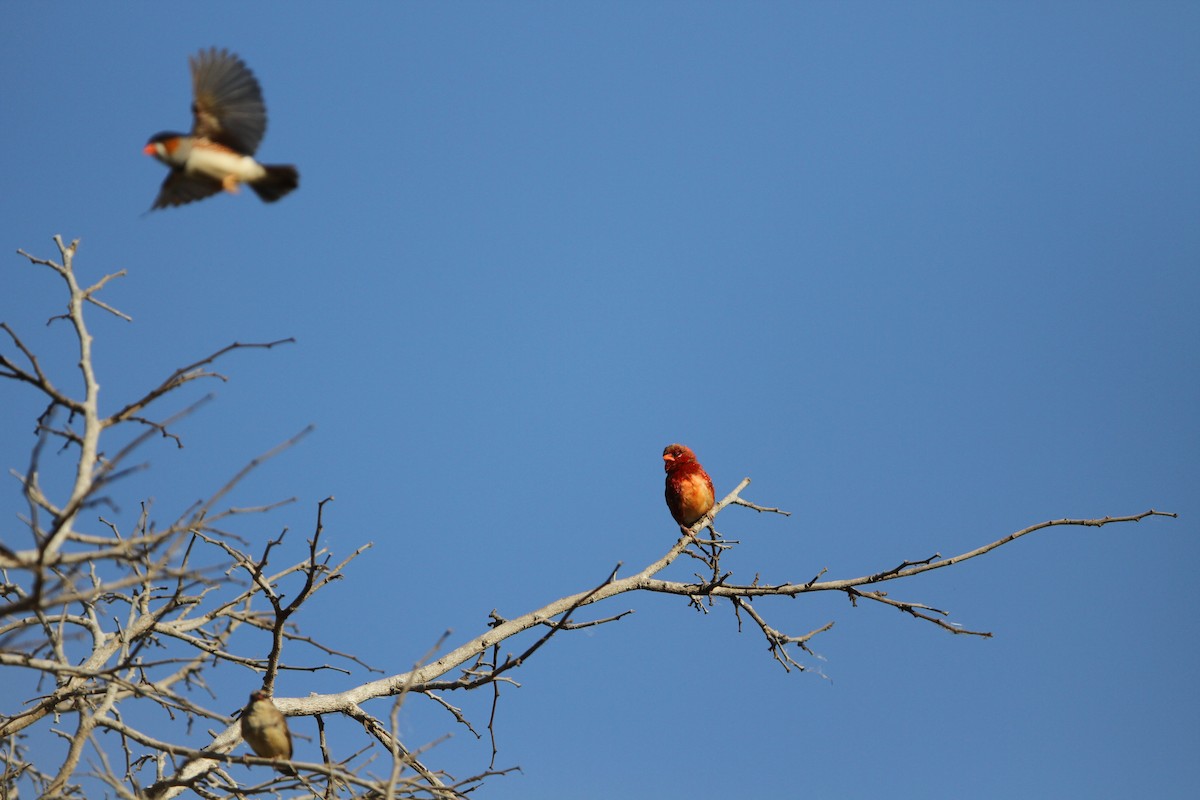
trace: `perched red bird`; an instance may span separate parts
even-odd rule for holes
[[[163,132],[151,137],[143,152],[172,167],[151,209],[181,205],[205,198],[222,190],[236,194],[239,183],[246,183],[264,202],[274,202],[298,187],[299,175],[292,165],[261,165],[253,157],[266,129],[267,117],[259,83],[244,63],[234,54],[214,47],[189,58],[193,84],[193,126],[190,134]]]
[[[711,510],[716,500],[712,480],[696,459],[694,452],[687,446],[679,444],[670,444],[663,451],[664,468],[666,472],[665,491],[666,502],[675,521],[683,527],[689,527]]]
[[[291,735],[284,716],[275,705],[266,692],[260,689],[253,692],[240,717],[240,725],[242,737],[257,755],[264,758],[290,760],[293,752]],[[290,767],[280,765],[279,770],[284,773],[294,775],[295,771]]]

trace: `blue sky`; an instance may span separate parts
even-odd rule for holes
[[[727,608],[701,617],[676,598],[623,596],[601,611],[638,610],[623,622],[559,637],[525,666],[500,706],[498,763],[524,768],[481,791],[488,798],[787,795],[916,798],[1187,796],[1195,787],[1198,623],[1189,584],[1199,558],[1200,376],[1200,8],[1190,3],[408,4],[212,4],[181,19],[177,6],[4,5],[0,246],[53,256],[52,234],[83,239],[77,265],[85,277],[128,269],[106,298],[136,319],[132,326],[93,314],[104,403],[113,409],[174,369],[231,342],[296,337],[293,347],[231,356],[213,402],[181,426],[185,450],[158,443],[145,452],[154,469],[125,483],[125,520],[145,496],[170,517],[258,454],[312,423],[317,432],[241,486],[235,501],[300,500],[241,533],[258,542],[289,526],[298,549],[321,497],[336,495],[325,522],[335,553],[375,544],[299,621],[307,632],[392,674],[416,662],[448,627],[454,644],[480,633],[492,607],[511,617],[600,581],[618,561],[631,573],[667,550],[677,533],[662,501],[661,448],[674,440],[691,444],[723,493],[750,475],[749,499],[795,512],[787,519],[728,509],[719,528],[744,543],[727,559],[737,581],[848,577],[974,547],[1043,519],[1176,511],[1181,519],[1044,532],[957,568],[889,587],[893,597],[932,604],[995,639],[956,638],[900,615],[824,596],[755,604],[776,626],[798,633],[836,620],[814,644],[824,676],[783,674],[752,629],[739,635]],[[151,133],[190,124],[187,56],[212,44],[238,52],[261,80],[271,121],[258,156],[300,167],[300,191],[269,207],[247,193],[146,215],[165,170],[139,151]],[[14,255],[0,257],[0,313],[61,371],[72,365],[62,329],[42,324],[63,302],[51,276]],[[414,746],[455,731],[428,761],[465,775],[484,766],[491,751],[438,711],[410,705],[402,723]],[[12,385],[0,385],[2,467],[24,466],[39,405]],[[284,675],[279,695],[342,689],[369,676]],[[213,687],[233,710],[258,679],[226,671]],[[20,536],[16,484],[0,493],[0,540]],[[487,699],[458,698],[483,726]],[[680,561],[664,577],[686,580],[692,567]]]

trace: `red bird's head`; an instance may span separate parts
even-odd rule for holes
[[[669,445],[664,449],[662,457],[664,461],[664,470],[669,473],[681,466],[689,463],[693,464],[697,462],[694,452],[688,447],[678,443]]]

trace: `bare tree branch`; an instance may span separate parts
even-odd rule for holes
[[[0,670],[33,686],[25,703],[0,713],[0,796],[15,797],[20,789],[48,798],[89,796],[99,787],[120,798],[170,798],[189,790],[213,800],[291,791],[326,798],[462,798],[489,778],[512,771],[495,767],[503,683],[515,687],[516,672],[563,633],[620,621],[634,608],[575,621],[582,609],[634,592],[674,595],[704,614],[727,603],[739,627],[748,619],[764,637],[769,655],[788,672],[813,671],[811,641],[834,625],[833,620],[800,634],[770,623],[766,598],[833,592],[886,606],[955,634],[992,635],[963,627],[931,603],[891,598],[884,586],[967,561],[1037,531],[1060,526],[1096,527],[1175,515],[1153,510],[1130,516],[1043,521],[947,559],[937,554],[855,577],[826,579],[827,570],[789,565],[772,569],[803,569],[809,580],[740,583],[721,560],[740,545],[716,529],[717,517],[731,505],[787,517],[787,512],[743,499],[747,477],[652,562],[621,579],[619,563],[598,583],[509,620],[493,610],[479,634],[438,657],[446,638],[405,670],[365,681],[360,673],[376,671],[354,654],[305,634],[300,623],[320,592],[339,581],[368,544],[335,559],[326,520],[332,496],[316,502],[312,535],[302,544],[277,525],[264,534],[265,519],[295,498],[240,507],[224,506],[227,497],[256,469],[306,437],[311,426],[255,459],[183,511],[160,522],[149,502],[127,523],[120,512],[90,517],[93,509],[117,505],[112,492],[120,478],[144,467],[133,460],[157,436],[183,443],[171,428],[207,397],[164,419],[157,402],[206,378],[227,379],[210,367],[236,349],[270,350],[293,339],[254,343],[235,342],[174,372],[111,415],[101,415],[90,333],[83,313],[91,307],[131,320],[97,296],[122,270],[83,287],[73,267],[78,245],[55,237],[60,261],[21,256],[63,279],[68,297],[66,320],[81,382],[79,397],[58,387],[76,384],[49,374],[31,347],[7,324],[0,322],[0,376],[32,391],[47,405],[35,424],[37,436],[25,473],[13,472],[25,505],[28,541],[0,543]],[[321,762],[288,761],[289,775],[275,773],[282,761],[234,752],[241,740],[240,724],[208,683],[215,669],[262,673],[262,687],[272,695],[280,672],[328,672],[347,675],[346,688],[333,693],[273,698],[287,718],[315,717]],[[398,717],[404,702],[432,702],[479,740],[481,728],[446,693],[491,690],[487,726],[492,759],[467,778],[456,778],[433,765],[442,736],[417,747],[402,740]],[[51,756],[35,752],[26,739],[38,725],[62,744]],[[44,452],[53,441],[69,456],[50,466],[69,473],[43,479]],[[352,724],[352,737],[329,739],[325,725],[337,715]],[[695,572],[687,581],[659,577],[681,557]],[[207,735],[203,748],[180,744]],[[368,703],[384,700],[388,708],[369,711]]]

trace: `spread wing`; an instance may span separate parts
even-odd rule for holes
[[[194,98],[192,108],[194,119],[192,134],[212,140],[246,155],[254,155],[266,129],[267,117],[260,86],[253,74],[237,56],[223,49],[218,51],[215,46],[190,58]]]
[[[189,175],[181,169],[172,169],[162,184],[159,194],[150,210],[182,205],[211,196],[222,189],[221,182],[207,176],[196,174]]]

